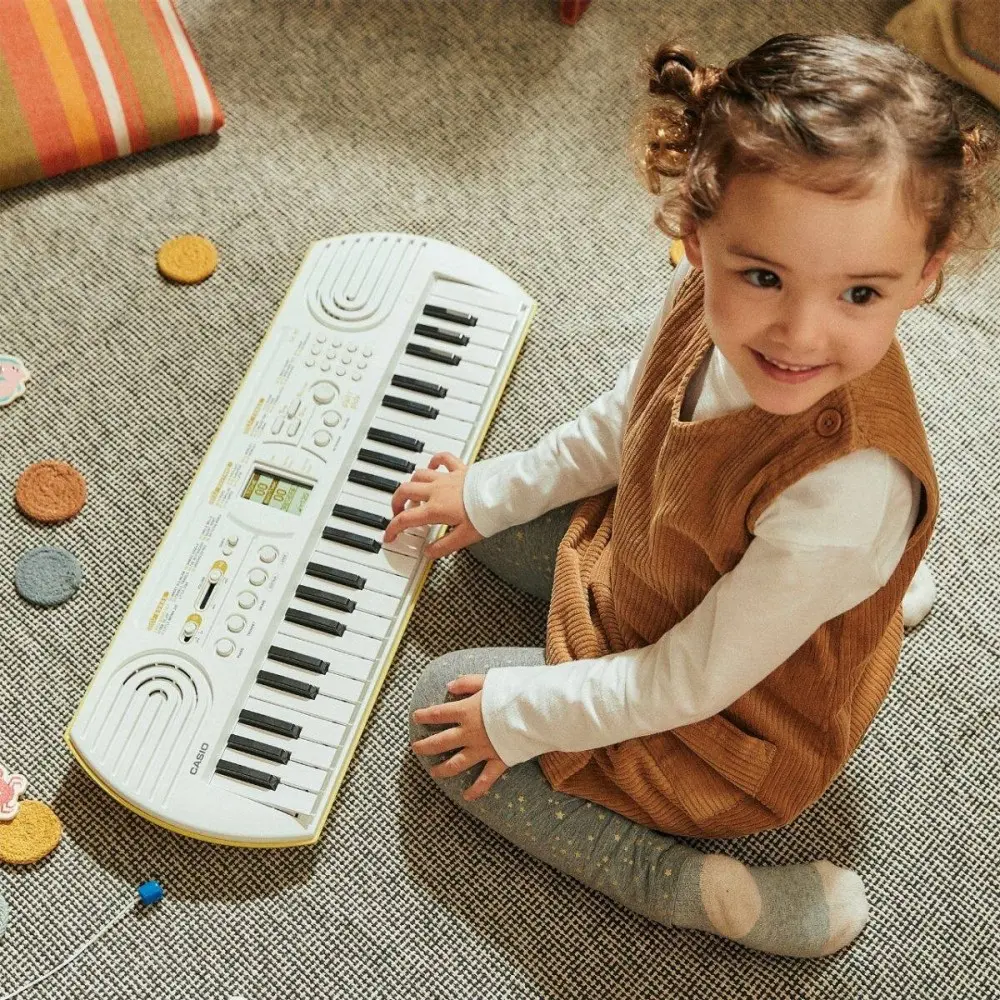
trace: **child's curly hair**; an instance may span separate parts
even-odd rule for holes
[[[929,221],[925,248],[929,257],[949,242],[955,257],[977,266],[992,245],[1000,214],[987,178],[998,149],[996,135],[961,121],[952,83],[934,68],[891,42],[839,34],[809,36],[782,33],[724,67],[699,66],[690,50],[663,44],[647,62],[649,95],[638,109],[632,128],[632,154],[641,179],[652,194],[664,194],[654,216],[658,228],[675,238],[713,217],[730,178],[740,173],[775,172],[784,179],[820,191],[852,197],[864,194],[887,167],[898,169],[908,205]],[[944,280],[941,272],[928,302],[937,296]],[[661,192],[661,178],[680,179]]]

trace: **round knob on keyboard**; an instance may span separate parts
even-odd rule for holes
[[[238,603],[241,608],[246,609],[252,608],[256,602],[256,597],[251,591],[243,591],[238,598]]]
[[[324,447],[330,443],[331,439],[331,435],[325,431],[319,431],[314,435],[313,442],[319,447]]]
[[[338,425],[341,421],[341,416],[339,412],[335,411],[329,411],[324,415],[323,420],[324,425],[328,427],[333,427]]]
[[[278,556],[278,550],[273,546],[267,545],[262,547],[259,553],[260,560],[265,563],[272,563]]]
[[[189,620],[184,623],[183,631],[184,635],[189,636],[193,635],[197,630],[198,626],[196,622]]]
[[[330,402],[335,396],[337,392],[337,388],[332,382],[322,381],[313,386],[313,398],[318,404],[322,405]]]
[[[259,568],[251,570],[248,577],[250,583],[254,586],[261,586],[267,581],[267,573]]]
[[[229,639],[225,638],[219,640],[216,644],[215,648],[218,655],[222,657],[229,657],[235,650],[235,644]]]
[[[240,615],[231,615],[226,622],[227,629],[231,632],[236,633],[240,632],[246,627],[246,619]]]
[[[231,535],[226,538],[226,544],[232,547],[235,547],[239,541],[238,536]]]
[[[222,575],[222,571],[216,568],[211,570],[208,576],[209,582],[213,583],[217,583],[221,579]]]

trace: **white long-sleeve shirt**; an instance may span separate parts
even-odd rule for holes
[[[868,598],[888,581],[903,552],[918,513],[922,486],[904,465],[876,448],[849,454],[810,473],[783,492],[758,518],[755,535],[739,563],[717,581],[701,603],[654,644],[601,657],[548,665],[493,668],[486,676],[481,700],[485,729],[498,755],[508,767],[552,750],[585,750],[668,730],[704,719],[727,707],[778,667],[824,623]],[[676,271],[659,317],[651,327],[639,357],[624,367],[613,388],[584,408],[578,417],[548,432],[533,448],[473,464],[468,470],[463,497],[470,521],[486,537],[562,505],[606,490],[618,482],[623,433],[634,394],[659,327],[689,266],[684,260]],[[695,422],[752,405],[752,399],[723,355],[713,346],[707,364],[691,382],[685,409]],[[906,596],[925,613],[933,596],[933,580],[923,565]]]

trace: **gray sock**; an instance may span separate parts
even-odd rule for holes
[[[750,948],[775,954],[799,957],[816,957],[833,953],[853,941],[867,923],[869,911],[863,883],[857,874],[824,861],[768,868],[745,866],[731,857],[717,854],[688,857],[677,880],[673,917],[674,924],[720,934]]]

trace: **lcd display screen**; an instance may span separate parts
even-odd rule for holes
[[[243,498],[256,503],[297,515],[302,513],[312,488],[302,483],[289,480],[275,474],[258,469],[254,469],[245,486],[242,493]]]

